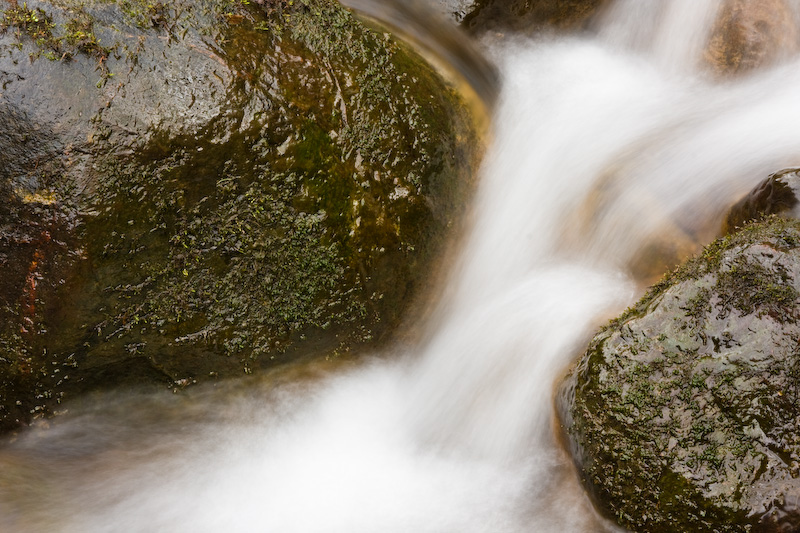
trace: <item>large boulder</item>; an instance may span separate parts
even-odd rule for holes
[[[800,222],[773,217],[717,241],[651,289],[642,300],[600,331],[560,387],[558,399],[559,409],[574,458],[584,482],[601,510],[629,530],[650,532],[725,531],[796,531],[800,529],[800,289]]]
[[[471,117],[456,92],[410,49],[373,25],[366,26],[333,0],[210,1],[64,0],[53,2],[0,2],[0,210],[0,431],[52,410],[63,398],[100,387],[157,382],[176,388],[203,379],[248,373],[260,367],[307,356],[334,355],[381,341],[395,328],[431,269],[433,258],[462,210],[478,153]]]

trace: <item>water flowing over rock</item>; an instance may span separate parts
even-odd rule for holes
[[[341,0],[344,5],[369,18],[381,21],[402,38],[412,43],[437,65],[451,72],[451,76],[457,78],[460,82],[461,95],[469,101],[473,97],[477,97],[479,102],[470,106],[480,114],[476,119],[480,122],[484,120],[481,112],[490,110],[494,107],[498,94],[500,83],[496,67],[485,58],[462,28],[448,20],[447,14],[441,12],[457,6],[449,2],[431,4],[426,0]]]
[[[723,233],[729,233],[751,221],[760,220],[769,215],[775,214],[799,218],[798,205],[800,201],[798,197],[800,190],[800,169],[785,169],[771,175],[761,183],[730,209],[723,224]]]
[[[596,11],[604,4],[604,0],[482,0],[477,2],[473,10],[463,18],[463,24],[469,29],[476,32],[489,31],[501,31],[510,30],[515,32],[530,33],[546,28],[573,29],[582,27]]]
[[[559,390],[559,406],[574,456],[584,480],[602,510],[632,531],[797,531],[800,526],[800,432],[797,423],[800,412],[800,355],[797,348],[800,337],[800,222],[774,217],[715,242],[652,288],[642,300],[599,332]]]
[[[790,2],[783,0],[725,0],[713,28],[711,38],[705,54],[707,62],[720,74],[735,74],[747,72],[760,66],[767,65],[796,52],[800,49],[800,31],[798,31],[798,16]]]
[[[0,430],[52,409],[62,397],[100,387],[156,382],[178,387],[211,377],[234,375],[295,357],[339,353],[382,339],[396,326],[418,287],[423,285],[445,234],[455,225],[470,185],[478,145],[469,114],[455,91],[407,47],[373,26],[367,27],[333,0],[141,2],[137,1],[0,2],[0,79],[0,266]]]

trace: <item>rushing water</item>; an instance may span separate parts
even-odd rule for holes
[[[0,451],[0,530],[28,532],[377,532],[590,532],[615,530],[594,512],[558,439],[552,398],[554,385],[597,325],[635,299],[644,278],[629,266],[663,240],[681,256],[715,233],[723,209],[771,171],[797,164],[800,148],[800,64],[795,60],[723,84],[704,72],[698,59],[718,2],[694,0],[666,2],[617,0],[589,36],[540,40],[485,38],[488,51],[503,80],[494,118],[494,137],[482,169],[471,228],[422,341],[355,364],[320,365],[183,396],[108,396],[31,431]]]

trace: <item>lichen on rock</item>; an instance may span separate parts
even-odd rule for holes
[[[454,89],[408,47],[374,25],[367,26],[333,0],[278,2],[184,0],[169,3],[111,0],[5,3],[6,20],[20,6],[46,20],[58,47],[73,37],[87,39],[71,57],[45,55],[54,48],[11,21],[0,36],[0,123],[0,191],[8,201],[0,215],[0,261],[11,272],[0,296],[6,320],[0,327],[0,430],[52,410],[63,395],[74,396],[94,388],[146,383],[184,383],[254,371],[260,367],[303,357],[336,355],[383,341],[398,324],[430,271],[434,257],[461,214],[479,149],[470,114]],[[89,42],[96,42],[105,54],[96,55]],[[35,314],[26,311],[27,300],[35,302]]]
[[[721,239],[666,277],[639,302],[599,332],[560,388],[559,408],[580,474],[601,510],[632,531],[792,531],[800,527],[800,432],[796,423],[800,416],[800,321],[800,222],[773,217]]]

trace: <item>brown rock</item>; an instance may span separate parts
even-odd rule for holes
[[[634,182],[629,173],[618,168],[611,169],[594,183],[582,202],[564,227],[562,235],[562,246],[571,253],[581,254],[590,243],[604,240],[603,234],[609,231],[609,220],[617,220],[622,226],[637,225],[634,221],[638,213],[646,212],[651,224],[645,234],[633,238],[642,240],[636,250],[620,251],[624,256],[618,255],[620,263],[640,286],[645,287],[657,282],[666,272],[674,268],[702,248],[702,243],[716,235],[718,224],[714,227],[713,234],[709,237],[704,230],[704,220],[691,220],[688,215],[678,220],[674,215],[666,210],[653,191]]]
[[[800,34],[792,8],[786,0],[725,0],[716,22],[705,55],[705,61],[719,74],[738,74],[769,64],[798,51]]]

